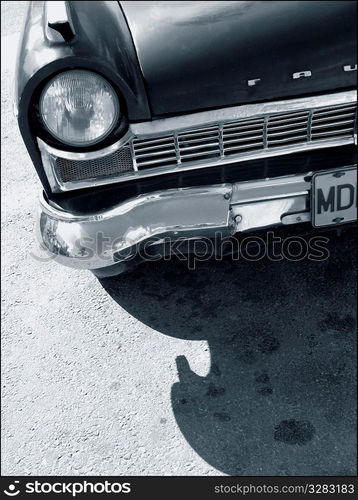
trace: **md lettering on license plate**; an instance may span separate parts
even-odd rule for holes
[[[357,220],[357,170],[355,166],[350,168],[340,169],[334,171],[318,173],[313,175],[312,180],[312,220],[313,226],[318,227],[340,224]]]

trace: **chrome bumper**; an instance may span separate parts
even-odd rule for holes
[[[70,267],[86,269],[98,269],[113,265],[134,255],[140,246],[158,243],[168,238],[172,241],[184,238],[189,239],[207,237],[213,238],[218,233],[227,236],[240,232],[280,225],[293,224],[311,220],[310,205],[310,183],[306,174],[265,180],[197,187],[173,189],[145,194],[121,203],[110,209],[94,215],[76,215],[53,208],[42,196],[40,202],[40,215],[38,225],[38,236],[42,247],[59,262]]]

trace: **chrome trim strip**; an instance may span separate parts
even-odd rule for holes
[[[116,151],[128,143],[133,136],[130,131],[127,131],[125,135],[120,139],[118,141],[107,147],[99,150],[88,152],[83,152],[79,151],[73,152],[60,150],[50,146],[41,139],[37,137],[37,140],[40,150],[54,156],[70,160],[76,160],[76,161],[97,159],[108,155]]]
[[[227,157],[223,157],[223,152],[216,158],[204,161],[195,160],[164,167],[160,166],[139,170],[133,154],[133,139],[138,137],[143,140],[167,134],[173,134],[177,160],[181,160],[177,140],[177,135],[182,130],[189,131],[198,127],[214,125],[220,127],[220,123],[235,120],[255,117],[259,118],[267,114],[272,116],[284,112],[295,111],[346,104],[355,103],[357,94],[355,90],[327,95],[264,103],[243,105],[217,110],[213,110],[147,122],[131,124],[126,134],[118,141],[110,146],[97,151],[89,152],[71,152],[59,150],[48,145],[41,139],[37,138],[46,174],[53,192],[67,191],[89,187],[94,187],[172,173],[236,163],[263,158],[267,158],[300,152],[353,144],[355,136],[329,139],[316,139],[311,142],[306,142],[289,146],[280,146],[249,152],[240,151]],[[119,175],[62,183],[56,173],[56,157],[71,160],[91,160],[104,157],[116,151],[128,143],[131,147],[134,171]],[[312,121],[309,121],[309,136],[314,135],[312,128]]]
[[[280,101],[243,105],[221,109],[189,114],[181,116],[161,119],[150,122],[145,122],[132,124],[130,128],[134,135],[143,138],[166,133],[171,133],[176,130],[192,128],[218,122],[231,121],[269,114],[278,114],[284,112],[296,111],[314,108],[333,106],[343,104],[355,103],[357,99],[357,91],[340,92],[329,95],[316,96],[294,99]]]

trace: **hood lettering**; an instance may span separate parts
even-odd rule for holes
[[[306,71],[294,72],[292,75],[292,79],[297,79],[311,77],[312,75],[312,71],[310,70],[304,70]],[[357,64],[353,65],[344,65],[342,70],[346,72],[357,71]],[[255,78],[253,79],[247,80],[247,84],[249,87],[254,86],[256,86],[260,81],[261,83],[261,78]]]
[[[355,71],[357,71],[357,64],[353,66],[351,65],[347,65],[343,66],[343,70],[346,72]]]
[[[310,70],[306,70],[306,71],[297,72],[293,73],[292,78],[294,79],[298,79],[304,77],[310,77],[312,76],[312,72]]]

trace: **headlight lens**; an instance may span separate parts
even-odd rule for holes
[[[42,92],[40,99],[40,113],[46,129],[57,139],[66,144],[74,146],[88,146],[101,141],[112,131],[119,117],[120,112],[118,98],[112,87],[103,77],[86,70],[71,70],[59,74],[48,83]]]

